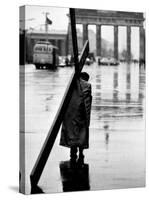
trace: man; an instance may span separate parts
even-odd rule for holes
[[[76,84],[70,102],[66,111],[62,125],[61,136],[60,141],[60,145],[71,148],[70,149],[70,159],[71,163],[76,163],[77,160],[80,163],[84,163],[84,159],[83,150],[89,148],[89,128],[90,122],[91,104],[92,100],[91,91],[91,84],[87,82],[89,79],[89,75],[85,72],[80,73],[80,77],[76,82]],[[77,159],[77,152],[79,149],[79,158]]]

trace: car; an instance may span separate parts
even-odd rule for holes
[[[101,65],[115,65],[113,66],[119,65],[119,61],[114,58],[110,58],[104,57],[105,58],[100,58],[102,59],[98,60],[98,64]]]
[[[87,56],[85,63],[87,65],[93,64],[92,63],[92,62],[90,58],[88,57]]]
[[[65,63],[66,58],[63,56],[59,56],[59,66],[62,67],[66,66],[66,61]]]

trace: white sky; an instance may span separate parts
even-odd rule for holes
[[[56,7],[40,6],[26,6],[25,19],[25,28],[27,29],[32,28],[36,30],[45,30],[44,23],[45,25],[45,13],[49,11],[49,15],[48,16],[51,21],[52,19],[52,25],[49,25],[48,30],[52,29],[57,30],[67,30],[68,26],[68,19],[67,15],[69,12],[69,8]],[[131,34],[132,38],[131,44],[132,52],[136,58],[139,56],[139,32],[138,28],[132,28]],[[111,26],[102,26],[102,38],[103,38],[111,42],[113,42],[114,35],[113,34],[113,27]],[[126,49],[126,27],[119,27],[119,50]],[[94,25],[90,25],[89,28],[93,30],[96,34],[96,26]],[[81,30],[82,32],[82,27]]]
[[[42,6],[26,6],[26,18],[25,16],[26,24],[26,29],[28,29],[31,27],[37,30],[40,30],[41,27],[44,31],[45,17],[45,13],[48,12],[49,12],[48,18],[51,20],[52,20],[52,25],[49,25],[49,29],[62,30],[67,30],[68,24],[68,17],[66,16],[69,12],[69,8],[54,7]],[[34,20],[30,21],[28,20],[31,19],[34,18]]]

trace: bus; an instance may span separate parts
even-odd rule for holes
[[[36,69],[44,69],[42,68],[50,69],[54,69],[58,66],[59,62],[58,54],[57,52],[58,48],[50,43],[51,42],[38,41],[40,42],[38,42],[34,45],[33,52],[33,64],[35,65]]]

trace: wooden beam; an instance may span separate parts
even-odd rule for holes
[[[49,131],[46,139],[43,145],[39,155],[35,164],[32,170],[30,177],[31,183],[31,187],[35,187],[37,185],[44,168],[48,158],[53,146],[58,133],[65,113],[69,103],[72,96],[73,89],[76,82],[76,80],[78,77],[78,75],[81,71],[85,62],[85,60],[89,52],[89,42],[87,41],[82,51],[82,52],[79,64],[78,61],[78,56],[77,41],[76,33],[74,33],[76,29],[75,30],[75,26],[74,16],[74,10],[70,9],[71,22],[73,25],[72,24],[73,29],[72,34],[74,49],[73,47],[74,52],[75,64],[75,70],[72,75],[69,83],[67,88],[60,106],[58,110],[55,118],[51,127]]]
[[[77,71],[81,72],[84,65],[87,57],[89,53],[89,40],[87,40],[84,45],[83,49],[80,56],[79,63],[79,70]]]
[[[71,8],[70,9],[70,15],[71,25],[72,39],[73,50],[74,56],[75,70],[75,71],[77,74],[79,70],[78,57],[78,46],[77,39],[76,24],[75,13],[75,9]]]
[[[70,82],[67,88],[61,104],[58,110],[52,125],[49,131],[46,139],[43,145],[39,155],[31,173],[30,177],[32,186],[37,185],[37,184],[39,180],[43,170],[48,158],[53,146],[59,130],[60,126],[62,122],[63,118],[65,112],[70,99],[72,94],[73,88],[75,81],[76,77],[74,72],[71,78]]]

